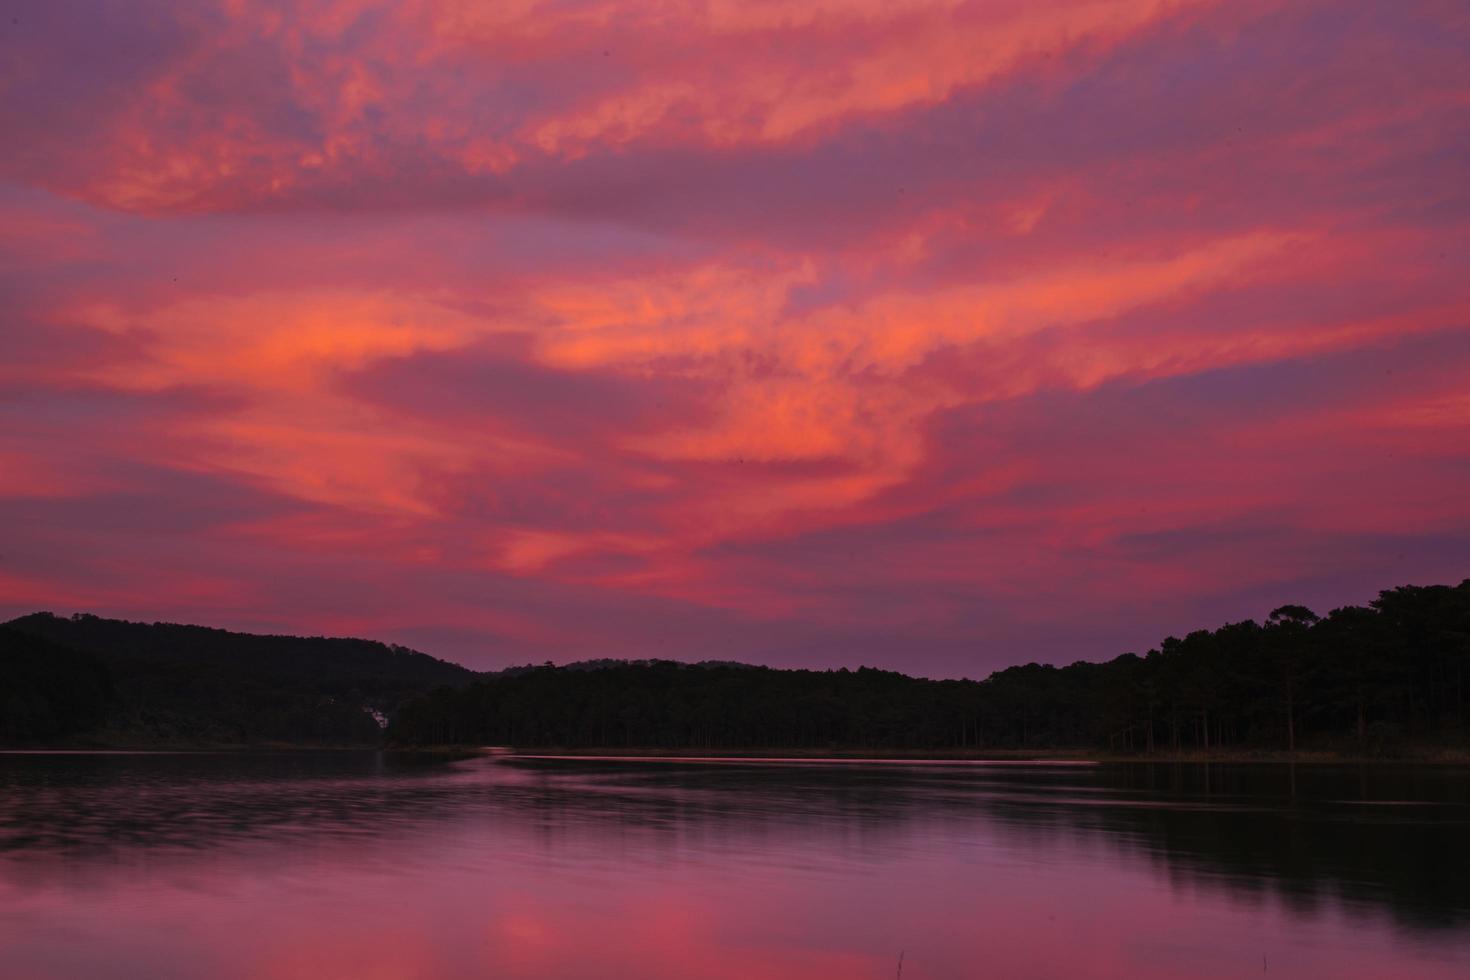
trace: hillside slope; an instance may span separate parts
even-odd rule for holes
[[[441,686],[458,686],[476,677],[473,671],[406,648],[358,639],[256,635],[190,625],[127,622],[81,614],[67,619],[40,612],[0,624],[0,676],[17,678],[13,691],[0,700],[0,737],[12,743],[68,737],[127,743],[249,744],[267,742],[323,744],[375,744],[381,737],[377,716],[391,717],[406,699]],[[102,672],[94,687],[106,691],[106,709],[96,718],[92,693],[82,700],[60,693],[61,678],[77,674],[77,663]],[[66,706],[85,702],[88,715],[77,718]]]

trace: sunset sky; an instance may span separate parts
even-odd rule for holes
[[[1100,659],[1295,601],[1326,611],[1401,583],[1458,582],[1470,574],[1470,12],[1465,0],[989,0],[595,0],[10,2],[0,32],[0,615],[47,610],[398,641],[476,667],[595,657],[729,658],[788,666],[874,665],[936,676],[979,676],[1013,662]]]

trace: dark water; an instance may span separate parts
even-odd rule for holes
[[[374,754],[272,755],[0,755],[0,978],[263,977],[891,978],[926,978],[1131,977],[1470,977],[1470,772],[1448,769],[1256,766],[841,765],[482,759],[434,766]]]

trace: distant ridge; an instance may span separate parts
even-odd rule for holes
[[[408,699],[438,687],[461,685],[479,676],[466,668],[405,647],[360,639],[247,634],[196,625],[134,622],[80,614],[64,618],[43,611],[0,624],[0,681],[9,681],[0,692],[0,739],[13,742],[42,738],[95,736],[106,742],[229,744],[290,743],[377,744],[382,725]],[[88,671],[101,670],[106,705],[78,702],[69,680],[84,662]],[[60,669],[60,651],[69,651],[68,668]]]
[[[411,679],[420,684],[452,684],[471,679],[477,673],[464,667],[400,645],[356,638],[245,633],[205,626],[159,622],[148,623],[106,618],[84,613],[62,618],[46,611],[8,621],[0,626],[40,636],[77,649],[108,656],[144,658],[156,661],[234,663],[249,663],[252,669],[271,671],[287,676],[314,677],[316,672],[340,670],[361,678]]]
[[[708,660],[693,662],[654,658],[646,659],[595,658],[557,665],[550,662],[507,667],[497,671],[486,671],[481,678],[500,677],[514,677],[550,667],[567,671],[589,671],[617,669],[631,667],[667,667],[712,669],[721,668],[731,668],[760,669],[755,665],[743,662],[726,660]]]
[[[1340,756],[1467,756],[1470,736],[1470,580],[1457,585],[1405,586],[1384,591],[1368,605],[1339,607],[1323,617],[1300,605],[1279,605],[1260,623],[1249,620],[1168,638],[1142,656],[1128,652],[1107,662],[1082,661],[1063,667],[1033,663],[1009,667],[981,680],[930,680],[874,669],[803,670],[709,664],[698,667],[671,661],[595,661],[559,667],[518,668],[452,689],[441,689],[404,706],[388,730],[391,741],[404,745],[504,745],[548,749],[642,750],[975,752],[1073,750],[1122,756],[1320,752]]]
[[[479,673],[404,647],[357,639],[255,635],[205,627],[37,613],[0,624],[0,744],[384,745],[515,745],[531,747],[980,751],[1082,748],[1124,755],[1307,750],[1358,756],[1467,751],[1470,740],[1470,592],[1469,579],[1457,585],[1405,586],[1384,591],[1367,606],[1336,608],[1323,618],[1301,605],[1280,605],[1261,623],[1249,620],[1164,639],[1153,651],[1061,667],[1031,663],[1006,668],[982,680],[928,680],[881,669],[793,670],[718,661],[595,659]]]

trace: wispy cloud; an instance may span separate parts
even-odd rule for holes
[[[477,664],[595,655],[736,656],[782,663],[876,663],[924,672],[976,674],[1017,659],[1101,656],[1288,598],[1320,604],[1361,600],[1381,585],[1469,575],[1454,544],[1470,537],[1470,257],[1468,14],[1456,3],[1250,2],[561,3],[317,2],[95,3],[22,3],[5,30],[0,117],[11,150],[0,164],[0,416],[0,608],[44,607],[417,640]]]

